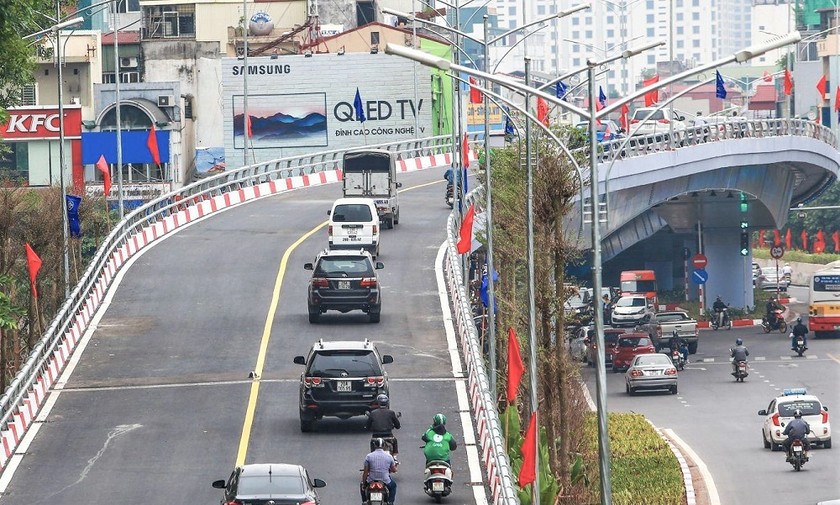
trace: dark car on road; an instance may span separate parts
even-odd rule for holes
[[[637,355],[651,353],[656,353],[656,349],[648,335],[644,333],[625,333],[619,337],[615,353],[613,357],[612,368],[614,372],[624,371],[628,369],[632,361]]]
[[[219,480],[213,482],[212,487],[224,490],[224,497],[221,501],[222,504],[275,505],[319,505],[320,501],[316,489],[323,487],[327,484],[321,479],[310,479],[307,470],[300,465],[288,464],[274,464],[263,463],[238,466],[234,469],[227,481]]]
[[[307,356],[296,356],[293,362],[307,367],[301,375],[299,393],[300,427],[302,432],[313,432],[317,420],[325,416],[331,416],[343,419],[364,415],[377,405],[376,398],[379,393],[388,394],[388,377],[383,365],[394,362],[392,356],[380,354],[376,347],[367,340],[361,341],[335,341],[327,342],[320,340],[312,347]]]
[[[321,314],[329,310],[334,310],[344,313],[354,310],[361,310],[368,314],[370,322],[376,323],[380,322],[381,304],[380,288],[375,270],[385,268],[381,262],[374,263],[369,253],[363,250],[356,251],[338,250],[325,250],[318,255],[314,263],[306,263],[303,268],[313,271],[308,290],[308,311],[310,323],[318,323]]]

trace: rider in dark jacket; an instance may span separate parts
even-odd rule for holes
[[[796,350],[796,340],[800,337],[802,338],[806,349],[807,349],[807,334],[809,331],[808,327],[802,323],[801,317],[797,319],[797,323],[792,329],[791,346],[791,350]]]
[[[393,429],[400,429],[400,422],[396,413],[388,408],[389,400],[388,396],[384,394],[379,394],[377,400],[380,407],[369,412],[366,424],[367,431],[372,431],[371,450],[373,450],[373,440],[377,438],[388,438],[392,443],[392,456],[398,455],[398,445],[397,440],[393,434]]]
[[[788,462],[790,459],[790,449],[793,441],[797,439],[801,440],[806,451],[810,449],[810,444],[807,435],[811,431],[808,423],[801,418],[802,416],[801,412],[798,408],[794,413],[794,419],[789,421],[783,432],[788,438],[783,442],[788,458]]]
[[[783,310],[783,307],[779,304],[775,298],[771,298],[766,305],[766,316],[768,323],[772,326],[777,325],[776,310]]]
[[[713,304],[713,310],[719,326],[723,326],[724,322],[721,318],[720,313],[727,309],[727,305],[723,302],[721,297],[719,294]]]
[[[737,370],[737,365],[739,361],[747,361],[747,357],[749,356],[749,352],[747,348],[743,344],[742,338],[736,338],[736,347],[731,349],[731,356],[733,359],[733,370],[732,375],[735,375]]]

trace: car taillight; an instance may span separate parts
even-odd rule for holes
[[[829,419],[829,413],[825,411],[822,411],[821,414],[822,419],[822,423],[824,424],[828,423]]]
[[[378,233],[378,227],[377,225],[373,225],[372,229],[372,233],[373,235],[377,235]]]
[[[314,278],[310,280],[313,287],[322,288],[327,288],[329,287],[329,283],[327,279],[325,278]]]
[[[367,378],[367,386],[370,387],[379,387],[384,386],[385,380],[384,376],[372,376]]]
[[[314,501],[308,501],[304,502],[301,502],[300,505],[316,505],[316,502]]]
[[[632,119],[631,122],[631,124],[639,123],[641,121],[638,119]]]
[[[380,490],[384,488],[384,484],[382,482],[376,481],[372,481],[368,486],[369,489]]]
[[[373,288],[377,286],[377,279],[372,277],[370,278],[363,278],[360,282],[360,286],[363,287],[369,288]]]
[[[226,501],[224,505],[242,505],[242,502],[240,502],[235,500]]]
[[[677,369],[672,367],[665,370],[665,375],[677,375]]]
[[[664,118],[657,121],[660,123],[664,124],[668,124],[671,122],[668,119]]]
[[[780,426],[780,417],[778,413],[776,413],[771,416],[771,419],[774,426]]]
[[[639,377],[643,375],[643,372],[639,370],[632,370],[630,374],[633,377]]]
[[[329,225],[328,228],[328,235],[333,235],[333,225]]]
[[[324,385],[321,377],[309,376],[304,376],[304,385],[307,387],[323,387]]]

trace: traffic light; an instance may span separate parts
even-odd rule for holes
[[[740,227],[742,231],[746,231],[749,226],[747,221],[743,220],[741,221],[740,222]]]
[[[743,214],[744,213],[748,212],[748,205],[747,194],[742,192],[740,194],[740,210]]]
[[[750,248],[750,232],[742,231],[740,235],[740,254],[743,256],[748,256]]]

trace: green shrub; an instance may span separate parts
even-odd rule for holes
[[[789,250],[784,253],[783,261],[816,264],[826,264],[840,260],[840,254],[832,253],[828,253],[812,254],[807,252],[794,250]],[[769,249],[761,249],[757,248],[752,251],[753,258],[764,259],[772,259],[770,255]]]

